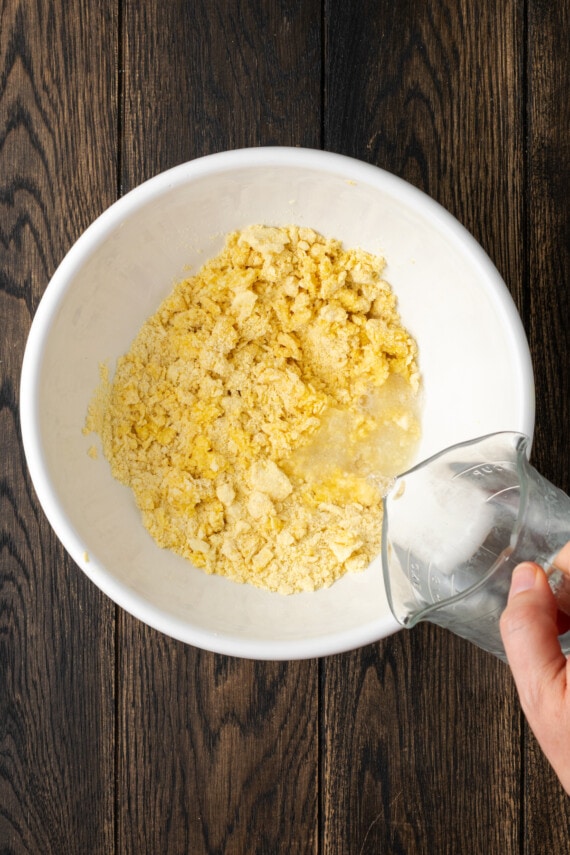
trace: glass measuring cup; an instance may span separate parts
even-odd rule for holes
[[[570,588],[570,578],[553,565],[554,558],[570,538],[570,498],[540,475],[528,461],[529,438],[519,432],[501,432],[456,445],[430,458],[397,478],[384,503],[382,562],[385,586],[392,612],[401,625],[410,628],[420,621],[427,620],[450,630],[506,661],[499,629],[499,618],[506,604],[513,568],[523,560],[536,561],[546,569],[553,592],[566,602]],[[560,638],[563,651],[570,654],[570,631]]]

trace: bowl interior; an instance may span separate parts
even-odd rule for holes
[[[316,593],[282,597],[206,575],[182,559],[157,547],[144,529],[129,490],[113,480],[103,456],[93,461],[86,452],[95,439],[81,435],[87,407],[99,379],[99,363],[107,361],[110,368],[176,281],[194,271],[221,249],[226,233],[253,223],[306,225],[344,242],[386,256],[386,277],[396,292],[403,321],[418,341],[424,388],[423,434],[418,461],[454,443],[499,430],[516,430],[532,435],[534,414],[532,374],[525,336],[511,298],[493,265],[468,233],[433,201],[393,176],[350,159],[300,150],[259,149],[215,155],[170,170],[123,198],[88,229],[61,264],[47,290],[32,327],[22,374],[22,430],[30,469],[44,511],[73,558],[97,585],[131,613],[170,635],[211,650],[255,658],[293,658],[334,653],[383,637],[398,628],[388,608],[378,561],[362,574],[347,576],[331,588]]]

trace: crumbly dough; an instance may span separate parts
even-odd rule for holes
[[[147,529],[159,545],[177,552],[204,570],[285,594],[328,586],[347,571],[362,570],[381,550],[382,495],[390,478],[402,470],[419,436],[417,347],[413,339],[402,326],[391,287],[382,279],[384,260],[358,249],[345,250],[338,240],[326,239],[309,228],[255,226],[228,236],[224,250],[194,276],[180,283],[141,329],[127,354],[119,359],[112,384],[105,373],[88,412],[85,432],[97,431],[114,476],[132,489]]]

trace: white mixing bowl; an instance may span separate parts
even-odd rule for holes
[[[307,225],[324,234],[386,257],[386,277],[397,295],[403,323],[418,341],[425,400],[422,440],[418,460],[456,442],[499,430],[521,431],[532,437],[534,422],[534,386],[529,351],[519,316],[503,281],[483,250],[458,222],[429,197],[393,175],[350,158],[314,150],[272,147],[231,151],[197,159],[156,176],[120,199],[90,226],[65,257],[46,290],[34,320],[25,353],[21,385],[21,422],[27,461],[40,502],[60,541],[87,576],[121,607],[148,624],[177,639],[212,651],[258,659],[292,659],[334,654],[383,638],[400,628],[389,611],[378,561],[361,574],[347,575],[329,589],[286,597],[204,574],[183,559],[157,547],[143,527],[130,490],[115,481],[103,456],[94,461],[87,452],[94,439],[81,434],[88,404],[99,381],[99,364],[124,354],[140,326],[177,282],[221,250],[226,233],[254,223]]]

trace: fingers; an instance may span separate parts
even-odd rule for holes
[[[557,679],[558,675],[565,675],[566,661],[558,640],[557,605],[544,572],[537,564],[525,563],[518,566],[513,574],[508,602],[500,621],[501,633],[507,656],[525,710],[540,702],[540,694],[543,688]]]
[[[570,663],[562,652],[558,636],[560,614],[544,570],[535,563],[525,563],[518,566],[513,574],[508,602],[500,621],[501,634],[523,709],[532,730],[565,789],[570,795]],[[562,569],[570,566],[570,548],[566,549],[558,557],[556,563]]]

